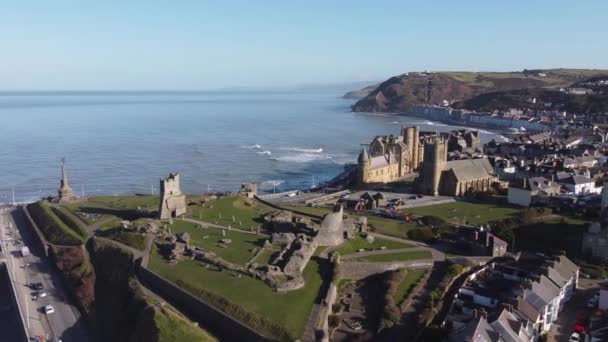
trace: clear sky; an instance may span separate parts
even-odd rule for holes
[[[279,1],[131,0],[76,1],[0,0],[0,90],[42,89],[204,89],[241,86],[284,86],[383,80],[393,75],[416,70],[514,70],[551,67],[608,68],[608,1],[514,0],[378,1],[315,1],[283,0]]]

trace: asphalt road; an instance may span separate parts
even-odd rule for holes
[[[5,240],[12,239],[12,241],[23,239],[23,244],[15,244],[10,241],[5,241],[4,246],[10,250],[11,254],[6,264],[10,264],[9,270],[13,276],[21,308],[26,313],[27,319],[26,324],[31,336],[42,336],[46,338],[53,337],[64,342],[79,341],[91,341],[88,330],[76,307],[71,304],[65,288],[61,280],[60,275],[44,255],[41,247],[36,244],[32,229],[22,210],[13,208],[2,208],[1,212],[0,225]],[[33,282],[41,282],[44,287],[43,291],[48,294],[45,298],[33,299],[32,294],[37,291],[30,289],[27,285]],[[31,255],[26,257],[20,257],[20,249],[23,245],[30,247]],[[44,305],[52,305],[56,312],[49,314],[43,313],[41,309]]]

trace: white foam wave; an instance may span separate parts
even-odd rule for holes
[[[319,160],[329,160],[333,158],[328,155],[321,154],[315,153],[299,153],[301,154],[296,154],[283,156],[276,158],[276,160],[286,162],[304,163],[311,162]]]
[[[391,124],[398,124],[400,123],[396,121],[392,121],[394,122],[391,122]]]
[[[271,156],[272,154],[271,152],[267,150],[262,150],[264,151],[259,151],[255,153],[263,155]]]
[[[255,144],[253,145],[240,146],[243,148],[252,149],[262,149],[262,146],[258,144]]]
[[[299,152],[310,153],[321,153],[323,152],[323,148],[313,149],[301,148],[290,147],[286,148],[282,148],[282,150]]]
[[[449,126],[446,124],[436,122],[432,122],[432,121],[427,120],[423,123],[426,125],[435,126]]]

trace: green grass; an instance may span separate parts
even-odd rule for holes
[[[398,287],[394,295],[395,302],[398,306],[409,295],[416,285],[424,275],[428,271],[424,270],[410,270],[408,269],[406,274],[403,278]]]
[[[91,197],[89,199],[90,204],[98,203],[116,209],[135,209],[139,208],[147,210],[158,210],[160,204],[159,201],[160,201],[158,196],[97,196]],[[82,207],[85,207],[87,203],[83,203]]]
[[[341,255],[345,255],[352,254],[356,253],[358,249],[378,249],[382,247],[386,247],[386,249],[393,249],[410,248],[415,246],[405,243],[389,240],[376,237],[372,243],[369,243],[364,237],[357,236],[356,238],[349,240],[345,241],[337,250]]]
[[[114,228],[99,233],[99,236],[117,241],[122,243],[126,245],[142,251],[145,249],[145,236],[139,233],[132,231],[126,230],[122,228]]]
[[[374,216],[355,214],[349,211],[345,212],[355,218],[362,216],[367,216],[368,221],[368,225],[374,227],[375,231],[379,233],[396,237],[405,238],[407,237],[407,231],[416,227],[416,223]],[[291,210],[296,210],[315,215],[322,216],[333,211],[328,207],[319,207],[297,206],[282,206],[286,209]]]
[[[113,228],[120,227],[121,225],[121,220],[118,218],[112,218],[98,227],[96,228],[101,231],[105,231]]]
[[[155,248],[151,255],[149,268],[160,275],[175,283],[179,280],[191,288],[205,290],[222,297],[234,303],[238,304],[247,311],[252,312],[280,325],[286,329],[293,339],[299,338],[302,334],[315,300],[318,294],[322,280],[319,263],[316,258],[311,259],[303,273],[307,285],[301,289],[282,294],[275,292],[271,288],[261,281],[245,276],[237,278],[227,271],[219,271],[205,268],[202,263],[195,260],[186,259],[180,261],[176,264],[169,264],[159,255]]]
[[[268,248],[264,248],[257,256],[253,261],[259,265],[265,265],[269,264],[280,251],[277,249]]]
[[[195,326],[190,322],[183,318],[175,312],[165,308],[154,307],[154,320],[158,329],[158,342],[188,342],[192,341],[209,342],[213,342],[218,340],[205,331]]]
[[[67,245],[74,246],[82,244],[84,241],[83,237],[73,230],[59,218],[46,201],[39,201],[28,205],[28,210],[47,240],[52,243],[60,245]]]
[[[173,234],[180,232],[188,232],[191,238],[190,243],[213,252],[220,257],[230,262],[242,265],[246,264],[254,255],[253,250],[261,248],[267,237],[230,230],[225,229],[225,238],[233,240],[227,248],[219,247],[219,241],[224,238],[222,234],[222,229],[214,228],[198,228],[196,224],[180,220],[174,220],[174,224],[170,226]]]
[[[405,261],[423,259],[432,259],[432,254],[428,251],[413,251],[409,252],[403,252],[395,253],[379,254],[367,256],[359,258],[353,259],[354,261],[367,262],[384,262],[401,261]]]
[[[494,204],[487,204],[464,202],[459,201],[457,202],[422,207],[405,209],[402,211],[421,216],[436,216],[450,223],[457,224],[466,224],[467,222],[472,225],[483,224],[493,221],[515,216],[519,213],[520,209],[504,206],[498,206]]]
[[[249,230],[263,224],[263,216],[268,213],[275,210],[254,200],[248,200],[241,196],[229,196],[205,203],[204,207],[199,205],[189,207],[190,213],[187,215],[195,219],[199,219],[203,221],[217,224],[227,226]],[[232,220],[233,215],[235,220]]]
[[[407,238],[407,232],[418,225],[414,222],[407,222],[400,220],[391,219],[374,216],[368,216],[368,225],[372,226],[376,230],[374,231],[378,233],[401,238]]]

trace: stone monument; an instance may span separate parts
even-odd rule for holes
[[[70,186],[68,182],[67,172],[65,165],[65,158],[62,158],[61,163],[61,169],[62,175],[60,185],[58,192],[58,197],[56,198],[56,202],[61,203],[66,203],[75,201],[80,198],[75,194],[73,190]]]
[[[177,217],[186,213],[187,206],[186,205],[186,196],[181,193],[179,178],[179,174],[175,173],[171,173],[168,177],[160,179],[160,195],[161,199],[159,211],[159,219],[169,219]]]

